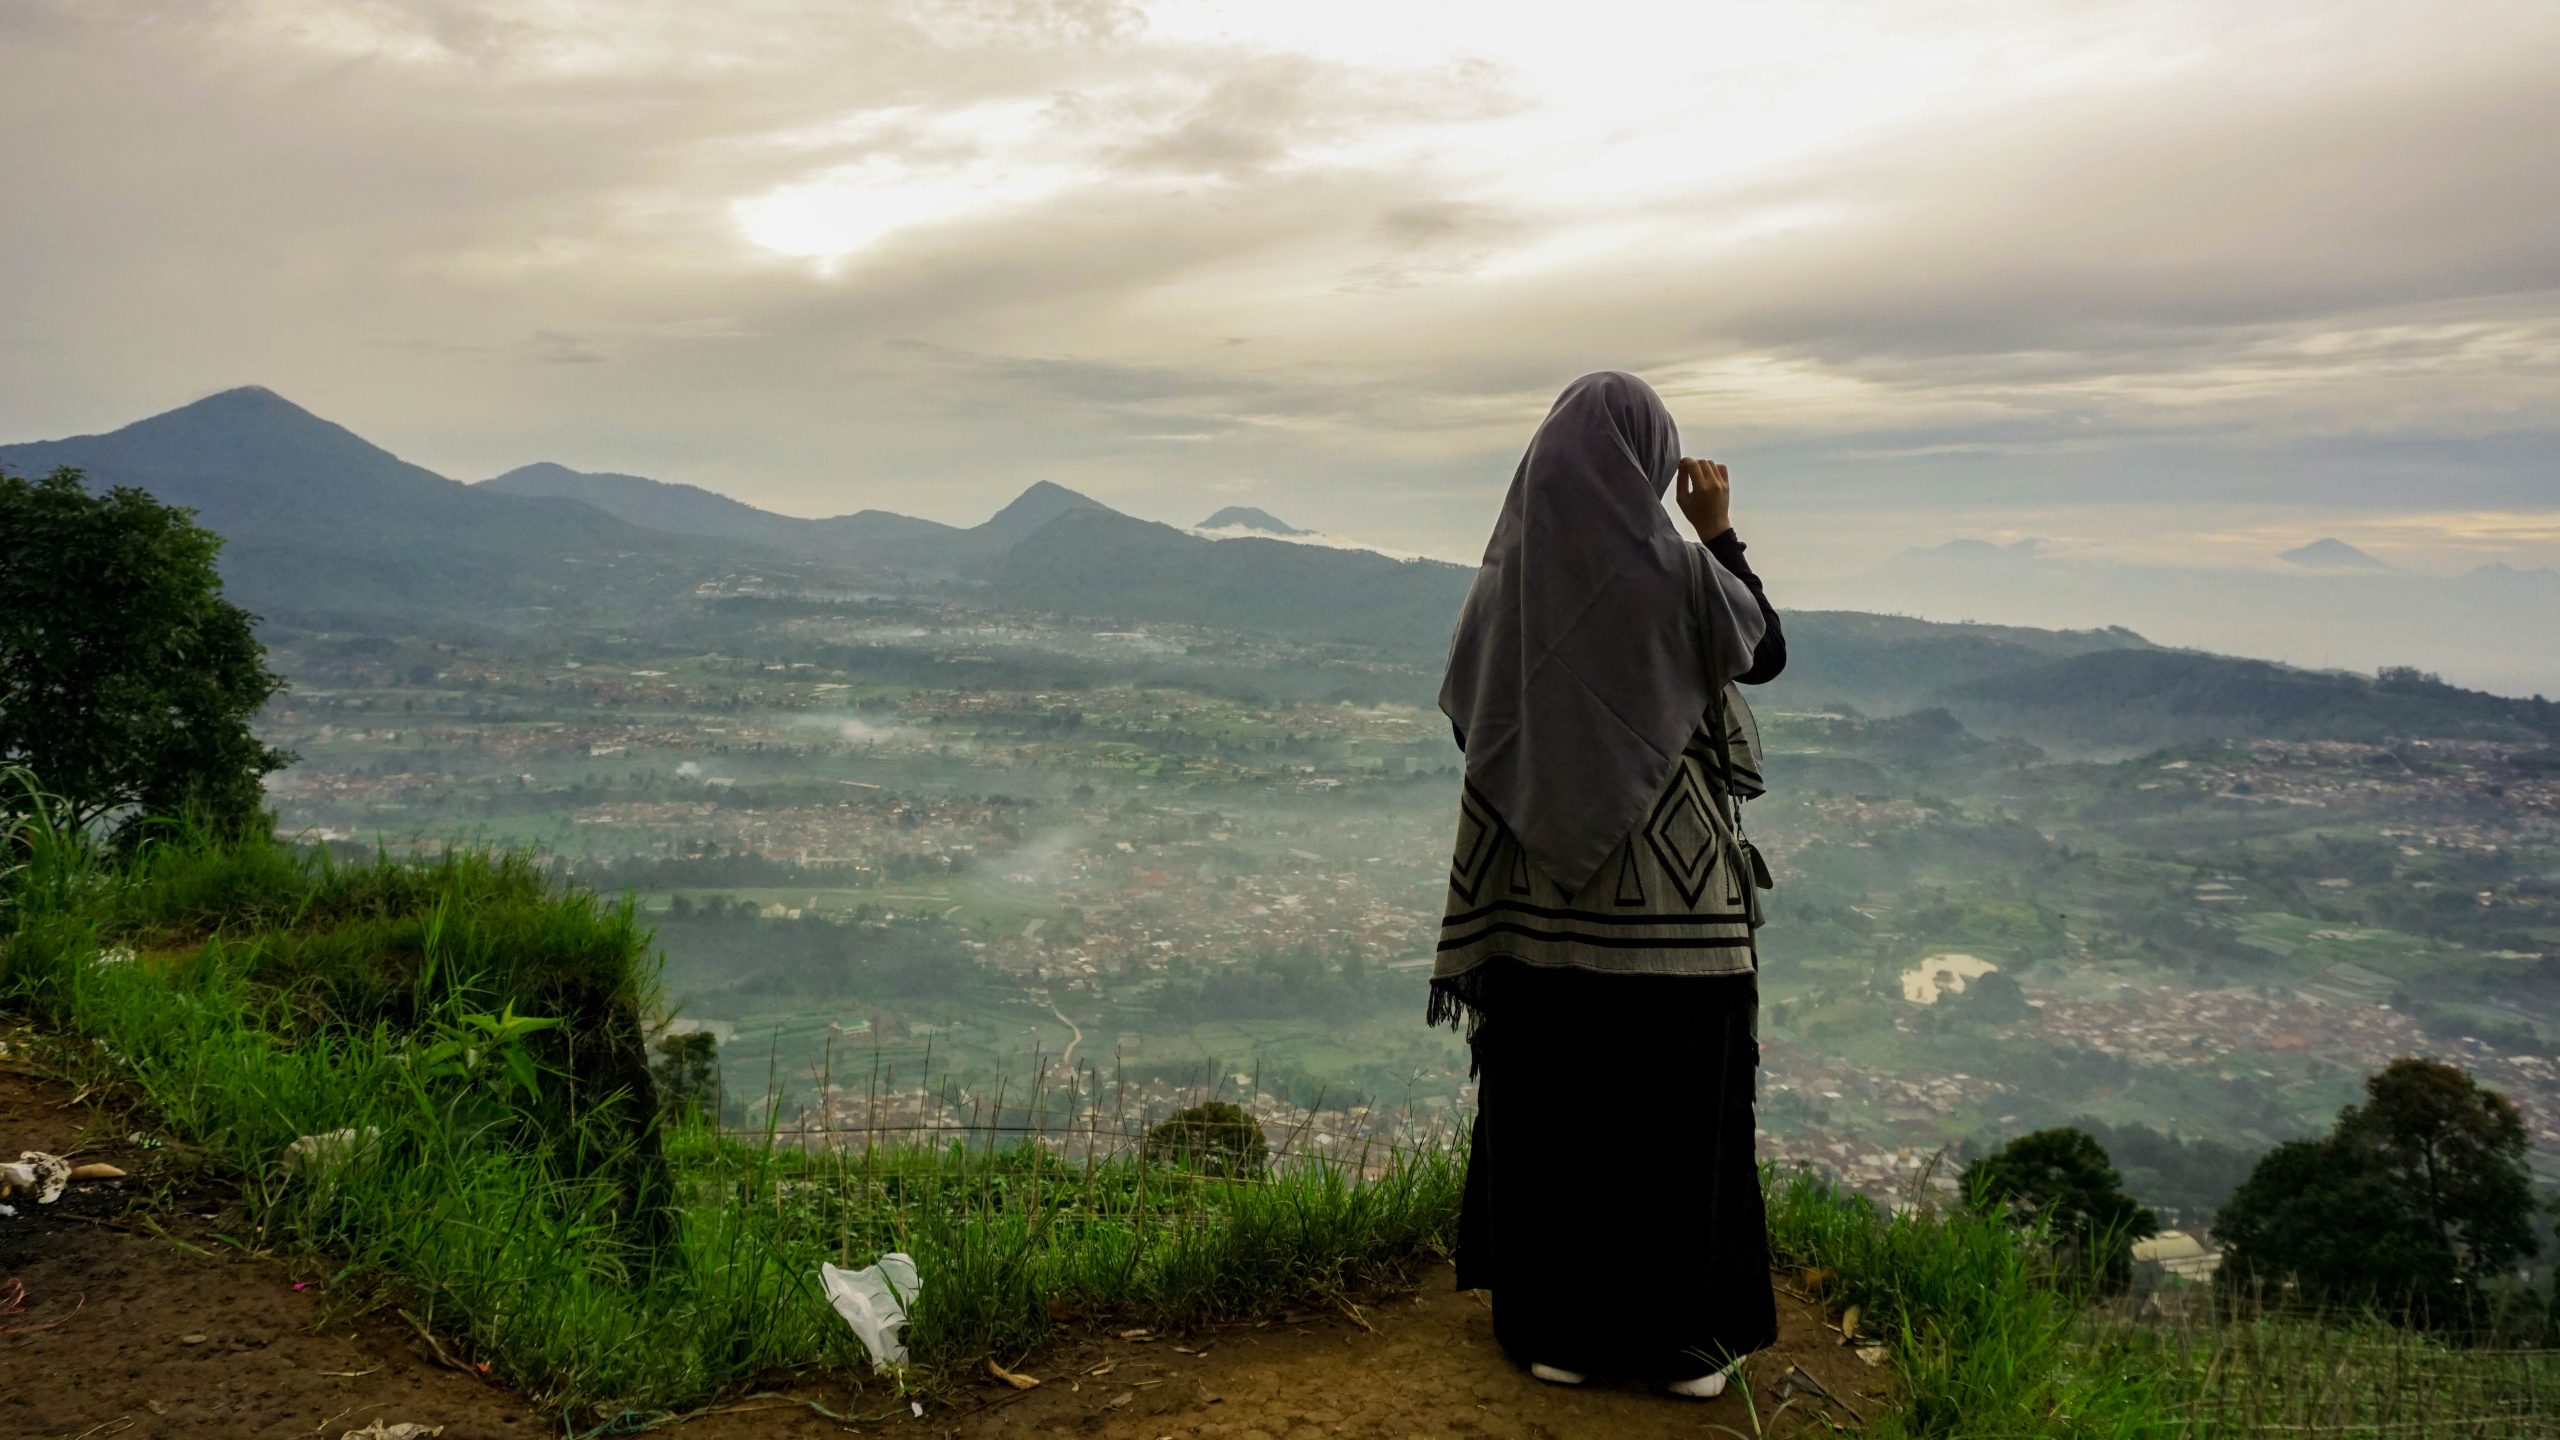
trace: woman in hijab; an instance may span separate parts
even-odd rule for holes
[[[1738,801],[1760,793],[1756,729],[1734,686],[1771,680],[1784,665],[1784,638],[1728,519],[1725,468],[1681,456],[1676,426],[1659,396],[1637,376],[1607,371],[1578,378],[1557,399],[1522,458],[1456,630],[1441,698],[1466,759],[1460,820],[1432,988],[1431,1021],[1465,1023],[1480,1085],[1457,1253],[1459,1288],[1494,1290],[1496,1338],[1539,1379],[1571,1385],[1595,1374],[1703,1397],[1722,1393],[1732,1362],[1776,1338],[1765,1220],[1754,1155],[1757,891],[1767,874],[1740,831]],[[1676,479],[1679,505],[1704,544],[1681,538],[1661,503]]]

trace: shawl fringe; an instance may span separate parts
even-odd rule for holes
[[[1459,974],[1431,980],[1425,1022],[1429,1026],[1447,1025],[1461,1032],[1470,1047],[1468,1079],[1479,1078],[1480,1060],[1475,1044],[1484,1021],[1483,990],[1487,966],[1479,965]]]

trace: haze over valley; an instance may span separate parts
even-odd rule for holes
[[[1460,759],[1431,700],[1466,568],[1319,543],[1324,516],[1195,513],[1142,519],[1043,480],[969,526],[856,508],[834,518],[785,517],[683,484],[535,463],[468,487],[406,463],[269,390],[234,390],[104,435],[0,448],[0,467],[31,474],[64,464],[195,507],[227,540],[224,570],[292,681],[261,731],[302,758],[270,782],[285,830],[347,847],[520,843],[579,880],[635,895],[658,931],[681,1024],[712,1030],[739,1104],[777,1088],[786,1115],[815,1125],[881,1120],[852,1072],[992,1085],[1113,1072],[1167,1101],[1210,1087],[1266,1114],[1345,1136],[1416,1136],[1449,1124],[1470,1098],[1462,1046],[1420,1023]],[[2560,706],[2465,688],[2421,671],[2310,670],[2168,646],[2131,629],[1959,625],[1803,606],[1775,573],[1795,661],[1755,699],[1773,788],[1749,817],[1778,874],[1765,950],[1766,1153],[1816,1163],[1885,1198],[1911,1183],[1928,1155],[2078,1118],[2104,1125],[2146,1199],[2176,1212],[2216,1205],[2247,1155],[2321,1124],[2372,1067],[2410,1050],[2451,1056],[2524,1105],[2546,1175],[2560,1157]],[[2040,559],[1958,550],[1910,562],[1987,576]],[[947,1101],[908,1093],[901,1123],[948,1121]]]

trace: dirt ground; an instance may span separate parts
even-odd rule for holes
[[[382,1420],[447,1423],[442,1440],[555,1436],[559,1426],[504,1390],[424,1359],[422,1342],[393,1314],[337,1314],[324,1278],[239,1253],[211,1219],[221,1198],[166,1150],[139,1146],[112,1119],[62,1086],[32,1079],[0,1062],[0,1160],[37,1148],[79,1163],[102,1160],[132,1172],[125,1181],[76,1183],[51,1207],[15,1197],[16,1216],[0,1219],[0,1337],[0,1434],[35,1437],[330,1437]]]
[[[221,1234],[221,1192],[168,1150],[139,1143],[125,1122],[59,1084],[0,1063],[0,1160],[31,1148],[127,1168],[131,1179],[78,1184],[50,1208],[19,1198],[0,1223],[0,1434],[67,1440],[222,1440],[226,1437],[337,1437],[377,1420],[444,1425],[442,1440],[561,1435],[562,1425],[501,1386],[443,1363],[395,1310],[333,1295],[324,1276],[246,1252]],[[1302,1440],[1333,1436],[1614,1437],[1786,1434],[1811,1426],[1817,1413],[1850,1428],[1885,1408],[1890,1376],[1859,1362],[1812,1304],[1781,1293],[1781,1344],[1749,1360],[1747,1389],[1704,1403],[1620,1387],[1556,1388],[1531,1380],[1495,1347],[1486,1300],[1454,1291],[1443,1268],[1413,1292],[1371,1298],[1358,1311],[1293,1316],[1182,1335],[1076,1336],[1021,1364],[1043,1383],[1023,1391],[998,1383],[926,1400],[921,1418],[887,1391],[806,1383],[732,1400],[665,1432],[695,1440],[885,1433],[1007,1439],[1040,1436]],[[1833,1398],[1776,1395],[1792,1371],[1816,1380]]]

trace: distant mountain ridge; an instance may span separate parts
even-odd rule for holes
[[[651,530],[780,545],[792,543],[806,522],[768,512],[704,488],[623,474],[578,471],[553,462],[536,462],[479,482],[474,488],[485,493],[575,501]]]
[[[195,510],[227,540],[223,564],[235,595],[263,614],[356,633],[403,634],[457,624],[540,630],[570,622],[626,631],[686,610],[704,580],[747,572],[789,585],[797,557],[853,562],[861,571],[811,574],[905,573],[1013,608],[1102,621],[1201,624],[1364,653],[1424,683],[1437,669],[1473,568],[1262,536],[1215,538],[1133,517],[1050,481],[1036,482],[980,525],[962,528],[876,510],[818,520],[776,515],[699,487],[537,463],[469,487],[410,463],[264,389],[246,386],[101,435],[0,446],[0,467],[29,475],[75,465],[97,486],[133,485]],[[2194,738],[2420,735],[2560,736],[2560,708],[2405,678],[2390,681],[2158,647],[2121,626],[2078,631],[1931,622],[1873,613],[1786,609],[1792,663],[1766,699],[1777,706],[1845,703],[1881,712],[1942,707],[1979,732],[2125,747]],[[2510,572],[2503,584],[2541,586],[2541,572]]]
[[[500,493],[577,500],[637,525],[674,534],[716,537],[768,545],[801,554],[924,567],[946,566],[997,554],[1063,514],[1080,509],[1116,513],[1087,496],[1049,481],[1035,482],[985,522],[966,528],[877,509],[817,519],[776,514],[697,486],[622,474],[579,471],[543,461],[490,478],[477,487]]]
[[[2294,565],[2318,569],[2388,570],[2391,566],[2367,552],[2335,538],[2322,538],[2280,553],[2277,558]]]
[[[1474,568],[1261,538],[1211,539],[1104,509],[1065,515],[1009,551],[992,582],[1000,599],[1023,608],[1124,619],[1199,623],[1375,647],[1399,655],[1435,660],[1445,651],[1458,607],[1475,572]]]
[[[204,524],[227,537],[221,566],[232,594],[257,612],[320,623],[393,624],[427,614],[486,613],[492,605],[616,605],[629,601],[623,585],[663,580],[669,569],[710,564],[714,558],[696,542],[674,543],[585,504],[483,492],[406,461],[265,388],[230,389],[104,434],[0,446],[0,469],[39,475],[64,466],[80,469],[93,487],[130,486],[194,510]]]
[[[332,511],[361,503],[421,516],[459,515],[483,510],[466,486],[406,461],[263,387],[244,385],[102,434],[0,446],[0,466],[35,473],[66,465],[85,469],[96,483],[141,487],[170,503],[188,505],[216,529],[243,519],[269,523],[296,519],[315,506]],[[541,512],[597,530],[611,530],[578,510],[542,505]],[[512,514],[528,514],[537,507],[509,507]]]
[[[809,554],[842,553],[877,546],[936,540],[964,533],[956,526],[875,509],[816,519],[778,514],[698,486],[609,472],[582,472],[550,462],[539,462],[481,481],[478,487],[501,493],[570,499],[593,506],[633,524],[670,533],[742,540]]]
[[[1948,686],[1939,697],[1973,729],[2106,747],[2139,747],[2194,740],[2345,739],[2373,742],[2411,736],[2560,741],[2560,706],[2540,699],[2515,699],[2422,680],[2382,679],[2183,650],[2107,650],[1979,676]]]
[[[1063,515],[1080,512],[1119,515],[1118,511],[1075,491],[1045,480],[1036,482],[974,530],[989,538],[1012,542],[1028,537]]]
[[[1289,525],[1261,508],[1246,506],[1227,506],[1209,516],[1195,528],[1204,530],[1241,529],[1279,536],[1297,536],[1317,533]]]
[[[1909,551],[1872,570],[1789,583],[1797,602],[1839,609],[2069,626],[2127,625],[2164,644],[2363,671],[2408,664],[2495,692],[2560,694],[2560,652],[2537,627],[2515,623],[2521,617],[2560,613],[2560,569],[2482,565],[2454,575],[2388,565],[2342,544],[2296,548],[2290,561],[2265,552],[2255,564],[2236,563],[2227,549],[2172,554],[2155,561],[2057,547],[2038,553],[1986,542],[1959,542]]]

